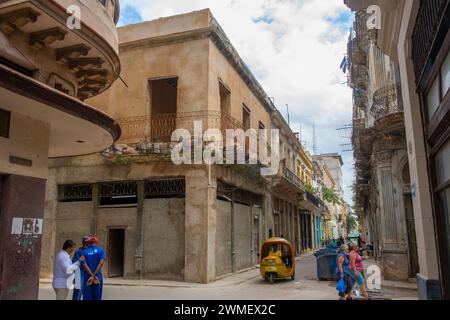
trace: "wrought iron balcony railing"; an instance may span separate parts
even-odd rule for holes
[[[388,85],[376,91],[373,96],[373,103],[370,109],[370,115],[376,120],[393,113],[403,112],[403,106],[402,108],[400,89],[398,86],[392,85]]]
[[[211,111],[201,111],[197,112],[175,113],[162,113],[149,116],[141,116],[117,119],[122,129],[122,136],[119,142],[132,144],[144,141],[157,142],[170,142],[172,134],[176,129],[186,129],[193,133],[195,121],[201,122],[203,130],[210,129],[219,129],[225,134],[227,129],[242,129],[242,124],[230,115],[219,112]]]
[[[446,10],[444,9],[450,5],[450,0],[421,0],[419,11],[412,36],[412,55],[416,77],[416,79],[419,79],[427,62],[428,56],[432,48],[434,41],[439,30],[439,25]]]
[[[305,190],[305,188],[304,184],[298,176],[284,165],[283,165],[282,169],[283,173],[283,177],[298,188],[302,190]]]

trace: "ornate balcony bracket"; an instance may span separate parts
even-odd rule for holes
[[[10,12],[0,16],[0,29],[3,33],[7,35],[11,35],[15,31],[23,27],[29,23],[33,23],[37,21],[38,17],[40,14],[30,8],[25,8],[11,12]]]
[[[76,77],[79,82],[86,80],[95,80],[99,81],[104,80],[106,81],[108,74],[108,70],[104,69],[92,69],[90,70],[81,70],[76,73]]]
[[[78,58],[82,56],[86,56],[89,52],[91,48],[83,44],[79,44],[77,45],[63,48],[56,50],[56,60],[58,64],[63,64],[69,62],[70,60]]]
[[[67,32],[58,27],[54,27],[56,28],[53,28],[37,32],[30,34],[30,44],[33,48],[38,49],[40,49],[46,46],[50,45],[55,42],[64,40],[65,36],[66,36]]]
[[[79,82],[78,84],[80,88],[87,89],[101,89],[106,86],[107,83],[106,80],[94,80],[86,79],[84,80]]]
[[[81,70],[97,68],[101,68],[104,62],[101,58],[83,58],[71,59],[69,63],[69,69],[74,73],[76,73]]]

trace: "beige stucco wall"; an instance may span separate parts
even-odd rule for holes
[[[48,158],[50,130],[50,125],[12,111],[10,125],[10,135],[9,139],[0,137],[0,173],[22,175],[46,179],[48,170]],[[28,167],[10,163],[9,158],[11,156],[18,157],[32,161],[32,166]]]
[[[270,130],[271,126],[270,115],[262,105],[237,72],[215,45],[212,41],[209,41],[209,69],[208,67],[209,77],[208,106],[208,110],[220,111],[219,77],[231,92],[231,115],[236,119],[242,122],[243,118],[243,104],[251,110],[250,123],[250,128],[259,129],[258,125],[259,121],[263,123],[266,129]]]
[[[122,77],[128,86],[127,88],[121,81],[116,81],[109,90],[102,94],[89,100],[91,104],[119,119],[128,117],[149,115],[150,101],[148,83],[150,79],[169,77],[179,77],[177,104],[178,112],[205,110],[207,105],[207,75],[208,39],[194,41],[155,47],[140,48],[132,51],[124,50],[120,55],[122,66]],[[119,28],[120,33],[124,32]]]

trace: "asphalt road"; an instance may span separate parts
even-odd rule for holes
[[[296,279],[293,281],[289,279],[279,280],[272,285],[262,279],[259,275],[259,270],[253,269],[244,273],[231,276],[213,283],[206,285],[178,286],[174,283],[169,282],[152,285],[136,286],[110,285],[104,286],[104,300],[246,300],[250,299],[263,300],[337,300],[337,295],[334,282],[316,281],[316,264],[314,255],[309,255],[301,258],[296,265]],[[410,290],[397,290],[385,291],[377,296],[381,298],[398,299],[412,299],[416,298],[416,293]],[[39,299],[44,300],[52,300],[56,298],[50,284],[42,284],[40,288]]]

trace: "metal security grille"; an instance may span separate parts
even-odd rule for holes
[[[179,197],[185,196],[185,179],[166,179],[164,180],[149,180],[145,182],[145,196],[147,199],[154,198]]]
[[[61,202],[71,202],[92,201],[92,185],[88,184],[83,184],[81,185],[60,185],[58,188],[58,200]]]
[[[99,193],[100,197],[111,197],[132,196],[136,196],[137,194],[137,184],[134,182],[121,182],[119,183],[104,183],[100,184]]]

